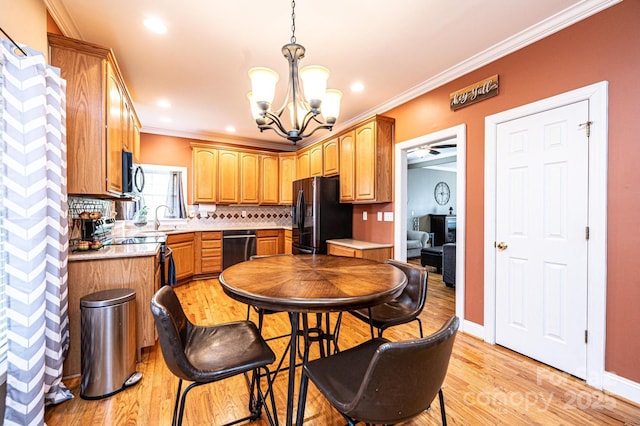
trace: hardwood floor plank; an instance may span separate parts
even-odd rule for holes
[[[499,346],[493,346],[463,333],[458,333],[443,389],[449,425],[492,424],[549,424],[640,425],[640,406],[588,387],[583,381]],[[170,425],[178,380],[167,369],[158,344],[144,351],[137,369],[144,374],[140,383],[109,398],[95,401],[87,401],[79,398],[79,378],[64,381],[76,398],[45,409],[45,421],[50,425]],[[196,387],[187,398],[184,425],[221,424],[248,414],[248,390],[243,377],[237,377],[223,382]],[[194,281],[175,288],[188,316],[195,322],[200,324],[227,322],[246,318],[247,306],[228,298],[215,280]],[[421,316],[425,335],[435,332],[455,310],[455,290],[445,286],[438,274],[430,272],[426,306]],[[305,426],[344,426],[344,420],[310,383],[305,415]],[[341,348],[351,347],[369,338],[369,326],[348,314],[343,314],[339,341]],[[265,316],[263,334],[267,338],[289,332],[289,321],[286,312]],[[282,371],[274,381],[275,393],[280,424],[285,420],[287,375]],[[440,425],[440,409],[437,397],[431,408],[405,425]],[[416,322],[388,329],[384,335],[391,340],[410,339],[419,336]],[[287,345],[287,338],[268,341],[279,360]],[[265,415],[253,424],[257,426],[268,425]],[[251,319],[257,322],[257,315],[253,311]],[[334,325],[337,314],[332,314],[331,319]],[[311,354],[319,354],[315,345]]]

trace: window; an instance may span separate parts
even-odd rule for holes
[[[167,197],[170,174],[171,171],[182,171],[182,182],[183,190],[187,188],[187,167],[153,165],[151,164],[142,164],[141,166],[145,175],[145,184],[142,193],[144,202],[143,204],[148,206],[148,221],[153,221],[155,218],[155,213],[158,206],[167,204]],[[159,219],[170,218],[171,216],[167,208],[158,209]]]

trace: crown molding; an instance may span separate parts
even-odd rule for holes
[[[64,6],[60,0],[44,0],[44,3],[49,13],[64,35],[68,37],[79,39],[83,39],[82,34]]]
[[[292,145],[288,140],[285,144],[283,139],[283,143],[255,139],[243,138],[226,135],[210,133],[200,133],[180,131],[160,128],[148,127],[142,127],[141,133],[155,134],[157,135],[178,137],[202,141],[222,143],[233,145],[286,152],[292,152],[296,151],[301,147]]]
[[[360,121],[375,114],[381,114],[403,104],[473,71],[538,41],[621,2],[623,0],[584,0],[520,32],[463,61],[389,100],[372,108],[334,128],[337,132],[350,127]],[[319,139],[315,139],[309,143],[312,143]]]

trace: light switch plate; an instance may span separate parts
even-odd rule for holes
[[[391,222],[393,221],[393,212],[384,212],[384,221]]]
[[[362,216],[363,221],[366,221],[368,218],[367,212],[365,211],[363,211],[363,218]]]
[[[378,212],[377,215],[377,219],[378,221],[382,221],[383,219],[382,212]]]

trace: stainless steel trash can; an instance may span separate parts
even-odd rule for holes
[[[136,292],[132,289],[125,288],[100,291],[80,298],[81,318],[81,385],[80,396],[85,399],[98,399],[110,396],[138,382],[142,375],[135,371],[136,353],[136,307],[135,302]]]

